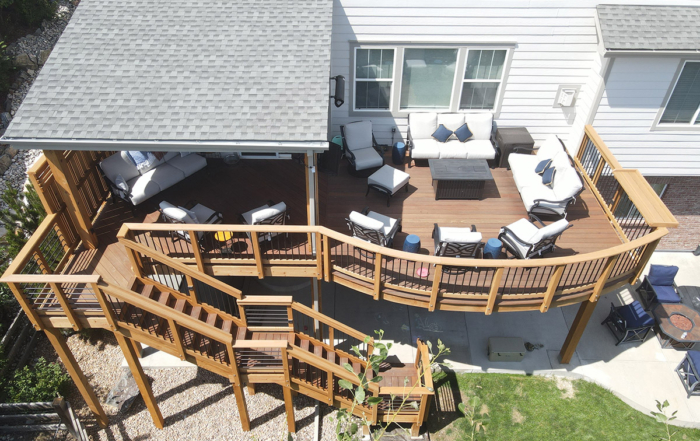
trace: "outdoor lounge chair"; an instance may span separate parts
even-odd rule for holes
[[[471,258],[478,258],[483,249],[482,234],[476,231],[476,227],[472,224],[471,228],[440,227],[435,222],[432,234],[435,246],[435,256],[446,257]]]
[[[248,211],[240,215],[242,222],[248,225],[285,225],[289,216],[286,212],[286,204],[282,202],[275,204],[271,201],[268,201],[267,204]],[[268,233],[259,236],[259,241],[270,240],[279,233]]]
[[[649,274],[645,277],[640,285],[636,290],[640,297],[647,311],[651,305],[655,303],[680,303],[681,299],[674,286],[674,280],[679,268],[676,266],[657,265],[651,264]]]
[[[611,302],[611,309],[609,315],[601,324],[607,324],[609,328],[617,340],[616,346],[621,343],[628,342],[644,341],[655,324],[655,320],[648,314],[644,310],[642,306],[637,300],[630,304],[616,307]]]
[[[352,236],[374,244],[386,247],[391,247],[395,236],[397,232],[401,231],[401,219],[396,219],[371,211],[366,207],[361,213],[352,211],[346,221],[352,233]]]
[[[351,165],[354,171],[358,171],[367,169],[378,168],[384,164],[384,160],[381,152],[381,147],[377,144],[372,131],[372,121],[357,121],[340,127],[342,138],[344,153]]]
[[[540,257],[545,253],[554,251],[556,240],[562,235],[564,231],[572,226],[566,219],[561,219],[546,226],[540,219],[531,214],[531,220],[525,219],[521,219],[505,227],[501,228],[498,238],[503,244],[506,250],[519,259],[529,259],[533,257]],[[541,228],[536,225],[535,220],[541,225]]]
[[[700,352],[692,350],[687,352],[684,358],[675,370],[681,380],[689,398],[694,395],[700,395],[700,377],[698,369],[700,366]]]
[[[218,224],[223,223],[223,215],[201,204],[196,203],[193,201],[186,203],[184,207],[175,206],[166,201],[162,201],[159,205],[159,210],[161,214],[163,221],[178,224]],[[188,231],[182,230],[177,231],[172,231],[173,238],[181,238],[191,243],[191,239]],[[202,246],[202,240],[204,236],[204,232],[197,232],[198,242]]]

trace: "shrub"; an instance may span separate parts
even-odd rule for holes
[[[44,20],[53,18],[57,9],[57,2],[50,0],[15,0],[15,5],[23,22],[29,26],[38,26]]]
[[[0,94],[4,94],[9,90],[12,80],[12,75],[14,71],[14,67],[11,59],[6,53],[6,44],[2,41],[0,41]]]
[[[6,230],[7,252],[11,258],[16,256],[22,248],[28,239],[38,227],[46,215],[43,205],[36,191],[32,185],[27,185],[27,189],[26,193],[22,194],[17,190],[13,188],[8,188],[2,196],[2,200],[6,203],[8,208],[0,211],[0,221]]]
[[[9,383],[7,387],[7,397],[9,402],[40,402],[51,401],[59,395],[65,395],[68,386],[71,380],[69,375],[62,370],[61,366],[56,363],[49,363],[42,356],[33,367],[26,366],[20,370],[16,371],[13,378]]]

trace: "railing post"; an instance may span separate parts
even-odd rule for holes
[[[182,360],[186,360],[186,351],[184,346],[182,342],[182,334],[181,334],[177,324],[172,318],[167,318],[175,346],[177,349],[179,358]]]
[[[264,278],[264,273],[261,252],[259,242],[258,233],[253,231],[250,236],[251,238],[254,255],[256,266],[258,278],[260,279]]]
[[[188,232],[190,239],[190,244],[193,250],[193,255],[194,255],[197,268],[200,272],[205,273],[203,260],[202,259],[201,251],[199,246],[199,242],[197,232],[192,230]]]
[[[545,312],[549,309],[554,295],[561,279],[566,265],[557,265],[548,283],[547,289],[545,293],[542,305],[540,306],[540,310],[543,314]]]
[[[191,299],[196,303],[200,303],[197,294],[195,286],[194,279],[189,275],[185,275],[186,280],[187,284],[187,288]]]
[[[629,283],[632,285],[636,284],[643,272],[653,253],[657,247],[661,239],[659,239],[646,245],[646,247],[640,259],[633,277],[629,279]]]
[[[140,278],[144,278],[144,272],[143,263],[140,257],[136,251],[128,246],[124,243],[126,249],[126,253],[128,258],[130,262],[135,275]],[[136,243],[135,239],[135,235],[133,231],[130,230],[125,233],[125,239],[131,242]]]
[[[325,280],[329,283],[331,280],[331,261],[330,240],[327,235],[323,235],[323,265]]]
[[[333,406],[334,398],[333,377],[333,372],[330,370],[326,372],[327,376],[327,385],[328,404],[329,406]]]
[[[317,280],[323,280],[323,253],[322,238],[320,232],[316,232],[315,235],[316,239],[315,244],[316,253],[317,273]]]
[[[288,432],[296,433],[293,401],[290,378],[289,364],[287,348],[282,348],[281,351],[284,373],[285,385],[283,385],[283,394],[288,427]]]
[[[108,302],[106,298],[104,293],[96,283],[92,283],[91,286],[94,293],[102,309],[106,319],[110,326],[110,330],[113,332],[117,331],[117,319],[114,313],[112,306]]]
[[[499,266],[495,271],[493,276],[486,307],[485,312],[486,315],[491,315],[493,312],[496,299],[500,287],[500,283],[503,276],[504,268]]]
[[[431,312],[436,309],[437,301],[438,294],[442,276],[442,264],[437,264],[435,268],[433,281],[430,299],[428,309]]]
[[[334,328],[330,326],[328,326],[328,332],[329,344],[333,350],[334,348],[335,350],[334,337]]]
[[[58,283],[54,283],[50,282],[49,284],[51,288],[59,302],[65,314],[72,326],[75,331],[79,331],[82,329],[82,325],[79,322],[72,308],[69,303],[64,291],[62,289]]]
[[[374,289],[373,296],[374,300],[378,300],[380,296],[381,290],[381,284],[382,262],[383,258],[381,253],[375,253],[374,281]]]

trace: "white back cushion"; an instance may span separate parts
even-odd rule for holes
[[[286,205],[284,202],[280,202],[280,203],[264,209],[258,211],[252,214],[252,222],[254,223],[259,222],[274,216],[285,211],[286,211]]]
[[[567,228],[569,224],[566,219],[561,219],[547,226],[540,228],[536,234],[530,239],[530,243],[537,243],[542,240],[547,239],[558,234],[562,232]]]
[[[553,159],[558,153],[563,151],[563,147],[559,139],[556,135],[549,135],[542,144],[537,151],[536,155],[544,159]]]
[[[437,115],[437,125],[443,124],[446,128],[454,132],[456,130],[464,124],[464,114],[458,113],[442,113]],[[447,139],[457,139],[457,137],[453,134]]]
[[[376,231],[381,231],[385,224],[379,220],[373,219],[358,212],[352,211],[349,216],[349,220],[354,223],[364,228]]]
[[[444,227],[439,227],[438,230],[439,240],[441,241],[453,243],[477,243],[482,241],[482,233],[478,232],[473,232],[468,228]]]
[[[573,167],[569,167],[562,169],[557,169],[554,179],[554,183],[552,188],[558,200],[562,200],[567,199],[575,195],[582,187],[581,181],[577,173]]]
[[[169,203],[163,200],[159,205],[164,215],[168,217],[177,221],[192,224],[197,223],[190,217],[186,211]]]
[[[344,128],[345,139],[348,149],[352,151],[372,147],[372,125],[371,121],[361,121],[352,123],[346,124]]]
[[[417,139],[430,139],[437,128],[437,114],[433,112],[426,113],[413,113],[409,114],[409,125],[412,138]]]
[[[470,139],[477,140],[489,140],[491,136],[493,115],[489,112],[485,113],[470,113],[464,114],[464,119],[474,136]]]
[[[104,159],[100,164],[101,167],[107,178],[114,183],[118,175],[120,175],[127,181],[139,176],[139,172],[130,160],[125,160],[122,156],[120,151]]]

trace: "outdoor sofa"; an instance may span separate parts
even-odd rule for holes
[[[207,165],[207,161],[204,157],[194,153],[180,152],[166,152],[161,159],[157,159],[139,170],[126,150],[114,154],[100,162],[99,167],[110,188],[113,197],[122,199],[135,206],[141,203],[190,176]]]
[[[531,149],[517,149],[509,155],[508,160],[516,186],[526,209],[529,215],[553,215],[566,218],[569,205],[575,203],[577,197],[583,190],[583,183],[570,158],[563,144],[556,135],[550,135],[539,148]],[[543,176],[536,171],[539,163],[551,160],[549,167],[554,168],[553,182],[550,186],[543,184]],[[518,153],[525,150],[529,153]],[[536,154],[531,153],[536,150]]]
[[[411,161],[433,159],[477,159],[494,160],[496,156],[496,150],[491,141],[493,118],[492,113],[451,113],[420,112],[409,114],[408,141],[410,155],[409,166]],[[433,136],[440,125],[453,132],[466,123],[473,136],[464,142],[460,141],[454,133],[445,142],[441,142]]]

